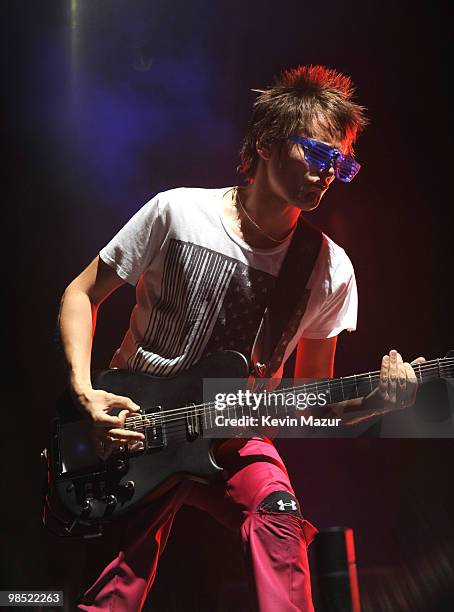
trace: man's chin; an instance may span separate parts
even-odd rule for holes
[[[315,210],[319,206],[323,193],[318,193],[310,192],[302,196],[301,196],[296,200],[295,205],[296,206],[303,211],[308,212]]]

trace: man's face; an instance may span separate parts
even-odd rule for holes
[[[311,211],[318,207],[321,200],[335,177],[334,168],[322,169],[306,161],[303,149],[300,145],[289,141],[283,144],[274,143],[269,147],[266,161],[269,186],[274,194],[300,210]],[[341,142],[333,140],[324,129],[314,131],[309,134],[301,132],[294,135],[301,136],[307,136],[341,150]]]

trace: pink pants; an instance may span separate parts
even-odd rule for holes
[[[307,550],[317,530],[302,517],[283,463],[273,444],[263,439],[236,440],[224,441],[216,452],[216,459],[225,469],[226,474],[224,483],[207,485],[186,481],[174,488],[159,501],[142,508],[130,518],[124,538],[127,543],[84,595],[77,609],[86,611],[135,612],[141,610],[155,577],[158,559],[166,544],[175,514],[184,503],[205,510],[227,527],[240,532],[243,550],[252,584],[256,608],[261,612],[313,612]]]

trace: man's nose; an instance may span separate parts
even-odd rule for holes
[[[322,171],[324,174],[334,176],[335,174],[334,162],[332,162],[328,165],[322,168]]]
[[[328,162],[316,168],[318,176],[324,181],[328,182],[329,184],[335,177],[335,175],[334,162]]]

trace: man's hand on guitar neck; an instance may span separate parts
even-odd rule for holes
[[[391,350],[388,355],[383,356],[380,371],[380,382],[378,387],[372,392],[364,398],[363,406],[366,408],[388,411],[402,409],[413,405],[415,401],[418,385],[417,378],[412,366],[425,361],[425,357],[419,357],[410,363],[404,362],[401,355],[395,350]]]
[[[404,409],[414,404],[418,387],[418,381],[412,366],[426,361],[424,357],[418,357],[410,363],[404,362],[399,352],[393,349],[386,355],[382,357],[379,386],[366,396],[357,400],[347,400],[334,405],[333,410],[337,416],[341,416],[345,425],[354,425],[366,419],[385,414],[392,411]]]
[[[108,392],[87,387],[73,392],[75,399],[92,424],[92,431],[98,456],[104,460],[108,458],[112,451],[127,443],[131,450],[135,450],[145,439],[142,433],[132,430],[125,429],[125,421],[128,416],[138,413],[140,409],[130,398],[113,394]],[[121,409],[117,416],[109,414],[112,409]]]

